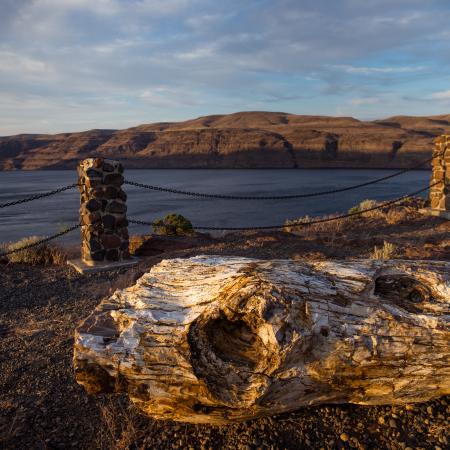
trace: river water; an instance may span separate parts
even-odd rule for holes
[[[128,195],[128,218],[151,221],[172,212],[181,214],[191,220],[194,225],[215,226],[245,226],[282,224],[287,219],[293,219],[306,215],[314,216],[346,211],[364,199],[386,200],[395,198],[427,186],[430,176],[430,171],[411,171],[395,178],[362,188],[335,195],[279,201],[237,201],[196,198],[145,190],[127,185],[123,186]],[[364,182],[390,174],[390,170],[316,169],[276,169],[272,170],[128,170],[125,174],[127,179],[144,183],[177,189],[220,194],[261,196],[294,194],[328,190]],[[74,189],[53,196],[24,204],[0,209],[0,242],[7,242],[31,235],[44,236],[54,234],[78,221],[79,193]],[[53,189],[76,182],[76,170],[62,171],[32,171],[0,172],[0,204]],[[144,226],[130,226],[130,233],[149,233],[150,229]],[[67,242],[74,242],[79,239],[79,231],[74,231],[62,239]]]

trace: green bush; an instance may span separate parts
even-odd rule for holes
[[[18,263],[35,265],[64,264],[67,259],[66,253],[59,247],[47,244],[43,244],[16,252],[6,256],[10,263]],[[16,242],[12,243],[6,245],[4,250],[7,252],[15,250],[34,243],[42,239],[42,237],[34,236],[30,236],[22,239]]]
[[[192,235],[194,232],[194,230],[191,222],[183,216],[178,214],[169,214],[163,219],[159,219],[154,222],[153,227],[155,233],[165,235]]]

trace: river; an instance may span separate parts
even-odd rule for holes
[[[386,200],[395,198],[427,186],[430,176],[430,171],[412,171],[389,180],[340,194],[309,198],[278,201],[236,201],[198,198],[145,190],[127,185],[123,187],[128,195],[128,218],[151,221],[172,212],[181,214],[191,220],[194,225],[215,226],[245,226],[283,224],[286,219],[294,219],[305,215],[316,216],[346,211],[364,199]],[[221,194],[262,196],[304,193],[333,189],[363,182],[392,173],[391,170],[313,169],[276,169],[272,170],[128,170],[125,174],[127,179],[144,183],[177,189]],[[53,234],[78,221],[79,193],[74,189],[54,196],[23,204],[0,209],[0,242],[14,241],[26,236],[34,235],[43,236]],[[53,189],[76,182],[76,170],[62,171],[28,171],[0,172],[0,204]],[[150,229],[144,226],[131,226],[130,233],[149,233]],[[80,236],[76,230],[62,239],[67,242],[75,242]]]

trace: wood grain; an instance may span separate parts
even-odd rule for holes
[[[142,411],[155,418],[200,423],[223,424],[297,409],[302,406],[322,403],[399,404],[424,401],[450,393],[450,262],[378,260],[303,262],[287,260],[266,261],[232,257],[200,256],[189,259],[164,260],[141,277],[134,286],[116,292],[102,303],[76,330],[74,352],[74,363],[77,380],[91,393],[108,392],[125,392]]]

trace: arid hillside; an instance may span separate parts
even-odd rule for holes
[[[396,168],[408,167],[430,156],[433,146],[433,139],[440,134],[450,133],[450,115],[423,117],[398,116],[372,122],[362,121],[349,117],[304,116],[277,112],[240,112],[235,114],[206,116],[184,122],[147,124],[123,130],[92,130],[84,132],[49,135],[23,135],[0,137],[0,170],[26,170],[74,168],[78,160],[95,155],[122,160],[128,168],[286,168],[317,167]]]

